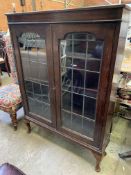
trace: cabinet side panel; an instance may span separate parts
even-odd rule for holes
[[[124,52],[126,39],[129,22],[129,11],[125,9],[123,11],[123,19],[122,23],[117,25],[116,28],[114,39],[114,43],[112,55],[112,63],[111,68],[112,72],[114,68],[114,72],[113,77],[111,75],[110,79],[112,79],[112,85],[110,99],[108,110],[108,112],[106,124],[104,139],[102,148],[105,149],[109,141],[111,129],[112,122],[112,118],[114,110],[116,98],[116,92],[118,85],[119,77],[122,63],[123,59]]]

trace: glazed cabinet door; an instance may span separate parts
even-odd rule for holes
[[[36,119],[37,121],[44,122],[49,125],[53,126],[57,125],[55,123],[56,119],[55,118],[54,95],[55,97],[54,90],[53,68],[52,51],[52,44],[51,37],[50,26],[46,25],[41,25],[37,24],[39,25],[16,25],[13,27],[11,27],[12,37],[14,45],[15,51],[15,55],[20,86],[22,94],[26,117],[29,117],[33,119]]]
[[[55,74],[57,110],[57,129],[66,134],[71,135],[75,140],[76,138],[84,142],[89,143],[98,146],[102,137],[103,122],[105,122],[104,115],[105,117],[105,110],[106,94],[108,87],[108,75],[110,67],[110,60],[112,48],[112,43],[114,31],[114,24],[65,24],[61,25],[53,25],[53,36],[54,44],[53,42],[54,52]]]

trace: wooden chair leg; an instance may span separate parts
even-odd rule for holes
[[[17,119],[16,110],[14,109],[12,109],[10,114],[13,126],[15,131],[17,130]]]
[[[0,68],[0,74],[2,75],[3,74],[2,71],[1,66]]]
[[[5,61],[5,65],[6,69],[7,72],[9,77],[10,77],[9,67],[8,66],[7,61]]]

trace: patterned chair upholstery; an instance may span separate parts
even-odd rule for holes
[[[11,71],[11,75],[13,79],[13,83],[2,87],[0,89],[0,110],[3,110],[4,112],[8,112],[10,115],[14,129],[15,131],[17,128],[17,118],[16,113],[18,109],[22,106],[22,103],[21,96],[18,83],[17,74],[16,70],[15,65],[13,54],[13,51],[11,45],[10,37],[9,35],[5,35],[3,39],[4,39],[6,48],[5,48],[7,53],[8,59],[10,66]]]

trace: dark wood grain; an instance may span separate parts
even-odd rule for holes
[[[105,153],[106,147],[109,141],[111,124],[112,120],[113,104],[111,96],[114,92],[115,95],[115,88],[113,84],[113,77],[114,73],[119,75],[120,67],[120,63],[123,57],[123,52],[129,18],[129,12],[124,5],[116,5],[112,6],[108,6],[87,8],[82,9],[64,10],[41,12],[7,14],[8,21],[11,33],[12,40],[13,44],[16,63],[20,87],[22,95],[23,103],[25,111],[25,119],[29,122],[26,122],[30,132],[30,121],[39,125],[49,130],[50,131],[60,135],[93,151],[94,156],[96,159],[96,171],[100,171],[100,163]],[[68,33],[72,33],[75,32],[85,32],[94,33],[95,37],[104,41],[104,49],[102,63],[100,72],[100,76],[98,94],[96,108],[96,116],[94,133],[93,138],[89,138],[84,135],[75,132],[67,128],[62,127],[61,110],[61,82],[60,55],[60,40],[63,40]],[[46,36],[46,45],[49,82],[50,91],[50,95],[52,118],[50,122],[43,118],[35,114],[30,112],[29,109],[25,89],[23,71],[20,52],[17,39],[21,34],[23,32],[31,32],[29,31],[38,33],[41,36]]]
[[[112,6],[106,6],[89,8],[85,8],[68,10],[49,11],[36,12],[22,13],[17,13],[7,14],[9,21],[9,23],[14,22],[52,22],[60,22],[62,23],[66,21],[68,22],[71,21],[78,21],[97,20],[116,20],[121,19],[122,13],[122,12],[124,5],[116,5]],[[99,15],[96,14],[100,13],[99,14]],[[76,17],[77,15],[77,19]]]

